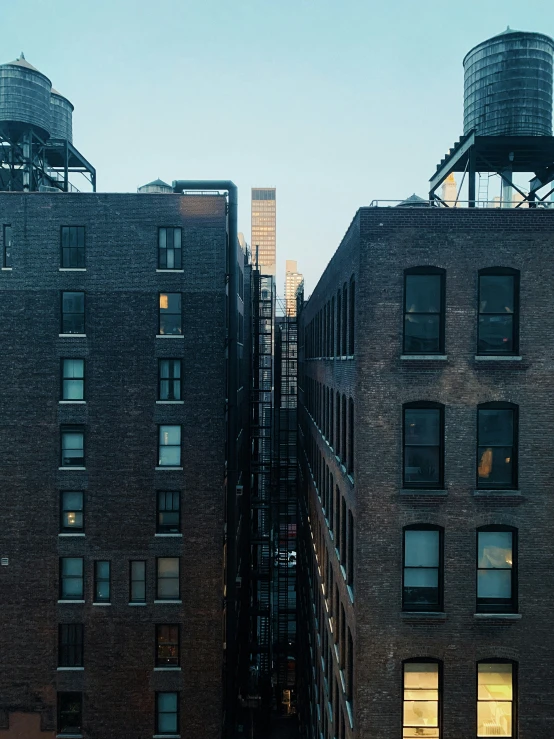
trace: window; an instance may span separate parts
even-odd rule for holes
[[[12,229],[11,225],[4,225],[3,230],[3,253],[2,266],[5,268],[12,268]]]
[[[519,273],[515,270],[500,268],[480,270],[479,277],[478,354],[516,354],[518,350],[519,288]]]
[[[440,664],[436,661],[423,659],[403,662],[403,739],[416,739],[421,736],[440,739]]]
[[[161,425],[159,428],[159,445],[158,466],[179,466],[181,462],[181,425]]]
[[[444,430],[443,405],[422,402],[404,405],[404,486],[408,488],[442,488],[443,482]]]
[[[110,561],[95,561],[94,566],[94,602],[110,602],[111,580],[111,565]]]
[[[405,271],[405,279],[404,294],[405,298],[404,311],[404,345],[403,350],[405,354],[444,354],[444,323],[445,301],[445,271],[434,267],[420,267]]]
[[[181,293],[160,293],[159,298],[159,335],[182,335],[182,320],[181,297]]]
[[[165,228],[159,228],[158,237],[158,269],[182,269],[182,228]]]
[[[80,426],[61,426],[61,467],[84,466],[85,462],[84,449],[84,428]]]
[[[516,719],[515,712],[516,664],[502,660],[498,660],[494,662],[480,662],[477,666],[477,737],[495,736],[513,738],[515,734]]]
[[[130,562],[130,602],[146,602],[146,562],[143,560],[134,560]]]
[[[159,400],[181,400],[181,359],[159,359]]]
[[[62,491],[60,495],[60,528],[61,532],[80,532],[84,531],[84,492]]]
[[[62,319],[61,334],[85,334],[85,292],[62,292]]]
[[[403,598],[403,611],[442,611],[443,570],[442,557],[442,530],[434,526],[416,525],[404,528]]]
[[[61,268],[85,268],[85,228],[81,226],[61,226]]]
[[[478,406],[477,476],[477,487],[482,488],[494,488],[513,489],[517,488],[517,406],[512,404],[490,403]]]
[[[180,533],[180,492],[157,491],[157,533]]]
[[[348,345],[348,338],[347,334],[348,332],[348,288],[346,283],[344,283],[343,290],[342,313],[342,355],[345,356],[347,355]]]
[[[347,472],[352,478],[354,475],[354,403],[351,397],[348,402],[348,443],[347,466]]]
[[[84,597],[84,579],[83,558],[77,557],[62,557],[60,560],[60,600],[82,600]]]
[[[349,301],[349,326],[348,330],[349,346],[349,353],[352,357],[355,352],[355,336],[354,332],[355,328],[355,282],[353,277],[350,284]]]
[[[83,624],[60,624],[58,637],[58,666],[63,667],[83,667]]]
[[[57,731],[58,735],[81,735],[82,731],[82,693],[74,692],[60,692],[58,695],[58,714]]]
[[[348,546],[347,569],[347,583],[350,588],[353,589],[354,581],[354,520],[351,510],[348,513]]]
[[[337,293],[336,323],[336,356],[341,356],[341,349],[342,345],[341,334],[342,321],[341,296],[341,290],[339,289]]]
[[[180,652],[179,645],[179,625],[175,624],[156,624],[156,666],[179,666],[180,661],[179,656]]]
[[[179,734],[179,714],[178,705],[179,694],[176,692],[158,692],[156,695],[156,733],[160,735],[169,734]]]
[[[62,369],[62,400],[84,400],[84,375],[85,359],[61,359]]]
[[[517,572],[516,563],[516,530],[508,527],[496,526],[488,526],[477,530],[477,611],[482,612],[517,612],[516,576]]]
[[[160,600],[177,600],[180,598],[179,557],[161,557],[157,559],[157,591],[156,598]]]

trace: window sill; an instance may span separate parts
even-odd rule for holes
[[[167,666],[165,667],[156,667],[155,666],[154,671],[169,671],[180,672],[182,668],[179,666]]]
[[[521,620],[522,615],[518,613],[475,613],[474,618],[478,620]]]
[[[159,269],[159,268],[155,270],[158,273],[184,273],[184,269]]]
[[[57,671],[84,671],[84,667],[57,667]]]
[[[160,599],[162,600],[157,599],[153,601],[156,604],[170,604],[168,605],[177,604],[182,604],[182,600],[176,600]]]
[[[407,354],[403,354],[399,357],[401,361],[447,361],[448,356],[444,354],[413,354],[415,355]]]
[[[448,491],[444,489],[438,489],[402,488],[399,492],[401,497],[444,497],[448,495]]]
[[[521,490],[512,490],[478,489],[473,491],[473,495],[475,498],[492,500],[496,499],[500,500],[509,499],[518,499],[523,497]]]
[[[153,739],[180,739],[181,735],[179,734],[155,734],[157,735],[153,735]]]
[[[158,400],[157,399],[156,404],[184,404],[184,400]]]
[[[172,334],[166,335],[158,334],[157,333],[156,338],[163,339],[184,339],[184,336],[181,334]]]
[[[401,614],[401,619],[408,621],[430,621],[441,622],[445,621],[447,617],[445,612],[439,612],[431,611],[427,612],[423,611],[417,611],[411,612],[407,611],[403,611]]]
[[[58,272],[87,272],[86,268],[59,268]]]
[[[69,334],[60,333],[59,336],[61,338],[86,338],[87,335],[83,333],[79,333]]]
[[[12,271],[13,268],[9,267],[3,267],[2,266],[1,271]]]
[[[57,734],[55,739],[83,739],[83,735],[81,734]]]
[[[85,466],[61,466],[57,469],[66,471],[68,470],[71,471],[83,471],[87,469]]]
[[[58,537],[70,538],[75,537],[85,537],[85,533],[81,532],[74,532],[76,533],[70,532],[63,532],[58,534]]]
[[[490,361],[494,362],[501,361],[515,362],[522,361],[522,355],[475,355],[475,361],[485,362]]]
[[[86,401],[84,400],[61,400],[60,399],[59,404],[86,404]]]
[[[155,537],[165,537],[165,538],[169,537],[182,538],[184,534],[180,533],[155,533]]]
[[[58,599],[58,604],[84,604],[86,600],[76,600],[62,599]]]
[[[180,466],[157,466],[156,465],[155,470],[178,471],[182,471],[184,467]]]
[[[98,606],[103,607],[110,606],[113,604],[110,602],[94,602],[93,601],[92,606]]]
[[[143,607],[147,605],[147,603],[145,602],[129,602],[128,605],[134,607]]]

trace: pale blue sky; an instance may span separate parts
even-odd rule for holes
[[[358,207],[376,199],[403,198],[415,191],[424,197],[436,164],[462,132],[463,56],[472,46],[509,26],[554,35],[554,2],[550,0],[463,0],[443,4],[433,0],[218,0],[1,0],[3,62],[12,60],[23,50],[28,60],[52,79],[53,85],[74,103],[74,144],[97,167],[99,191],[129,191],[159,176],[169,182],[179,178],[233,178],[240,193],[239,228],[250,238],[250,187],[277,186],[279,289],[281,294],[285,259],[297,259],[310,293],[341,239]]]

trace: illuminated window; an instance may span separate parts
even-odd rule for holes
[[[84,427],[80,426],[61,426],[61,466],[64,467],[84,466],[85,462],[84,441]]]
[[[146,562],[143,560],[134,560],[130,562],[130,602],[133,603],[146,601]]]
[[[82,532],[84,529],[84,496],[83,492],[62,491],[60,495],[61,518],[60,525],[61,532]]]
[[[442,611],[442,584],[443,578],[442,555],[442,530],[434,526],[415,525],[405,528],[404,533],[403,597],[403,611]]]
[[[62,268],[85,268],[85,228],[81,226],[61,226],[61,264]]]
[[[180,651],[179,646],[179,624],[156,624],[156,666],[179,666],[180,659],[179,658]]]
[[[83,558],[75,557],[62,557],[60,560],[60,600],[80,600],[84,598],[84,577]]]
[[[64,291],[62,294],[62,317],[61,334],[85,334],[85,292],[70,292]]]
[[[94,561],[94,602],[110,602],[111,590],[111,565],[110,561]]]
[[[180,597],[180,563],[178,557],[159,557],[157,560],[157,583],[156,598],[160,600],[178,600]]]
[[[159,359],[159,400],[181,400],[181,359]]]
[[[418,402],[404,405],[404,422],[403,426],[404,442],[404,488],[435,488],[439,489],[443,487],[444,429],[444,406],[434,403]]]
[[[83,624],[60,624],[58,638],[58,666],[63,667],[83,667]]]
[[[181,293],[159,293],[159,335],[182,335],[182,320],[181,297]]]
[[[445,271],[441,269],[432,267],[421,267],[406,270],[405,275],[404,298],[404,345],[403,350],[405,354],[444,354]]]
[[[491,736],[509,738],[515,737],[515,677],[516,667],[515,663],[500,661],[495,662],[480,662],[477,666],[477,676],[478,680],[477,691],[477,737],[487,737]]]
[[[481,612],[517,612],[516,576],[517,570],[516,563],[516,530],[508,527],[496,526],[488,526],[477,530],[477,610]]]
[[[182,269],[182,228],[165,228],[159,228],[158,237],[158,269]]]
[[[418,660],[404,662],[403,670],[403,739],[418,739],[422,737],[440,739],[440,664],[436,661]]]
[[[157,491],[157,533],[180,533],[180,492]]]
[[[175,692],[158,692],[156,695],[156,734],[161,735],[175,735],[179,733],[179,693]]]
[[[493,268],[479,271],[479,311],[478,334],[478,354],[516,354],[518,349],[519,297],[519,273],[515,270],[504,268]]]
[[[12,268],[12,229],[11,225],[3,225],[3,237],[2,256],[3,254],[2,263],[2,267],[7,268]]]
[[[84,400],[84,379],[85,359],[62,359],[62,400]]]
[[[61,692],[57,694],[57,733],[59,736],[72,735],[82,736],[82,693],[78,692]]]
[[[161,425],[159,428],[159,443],[158,466],[180,466],[181,462],[181,425]]]
[[[490,403],[478,406],[477,486],[481,488],[496,488],[513,489],[517,488],[517,406],[512,404]]]

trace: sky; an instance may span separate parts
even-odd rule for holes
[[[284,260],[295,259],[305,276],[306,296],[310,294],[341,240],[358,208],[375,200],[402,199],[415,192],[425,198],[434,167],[463,132],[463,57],[471,47],[509,27],[554,35],[554,2],[550,0],[465,0],[440,4],[434,0],[60,0],[0,0],[3,27],[2,62],[14,60],[21,52],[74,104],[73,131],[74,144],[97,169],[97,188],[104,192],[129,192],[158,177],[170,183],[175,179],[232,179],[239,187],[239,228],[250,242],[250,187],[277,187],[278,293],[284,293]]]

